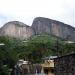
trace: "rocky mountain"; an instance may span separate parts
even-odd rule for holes
[[[38,18],[35,18],[33,22],[32,27],[36,35],[39,34],[46,33],[50,35],[52,35],[65,39],[72,41],[75,41],[75,28],[72,27],[72,26],[65,24],[61,22],[50,19],[41,17],[36,17]]]
[[[32,25],[33,26],[29,26],[21,22],[17,21],[12,21],[7,23],[1,28],[0,29],[0,36],[9,36],[17,38],[25,39],[30,37],[34,35],[38,35],[44,33],[48,33],[46,34],[52,35],[65,39],[72,41],[75,41],[75,28],[71,26],[58,21],[46,18],[40,17],[38,17],[34,19]]]
[[[0,36],[8,36],[17,38],[26,39],[32,36],[34,32],[33,33],[33,29],[29,26],[21,22],[17,21],[13,21],[6,23],[0,30]]]

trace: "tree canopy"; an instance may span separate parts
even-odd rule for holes
[[[22,40],[14,38],[8,37],[9,36],[5,37],[4,36],[0,37],[0,43],[4,43],[4,45],[0,45],[0,66],[1,64],[0,70],[3,70],[1,71],[0,71],[0,75],[5,75],[3,74],[7,75],[9,74],[9,70],[10,68],[14,68],[14,66],[19,59],[22,59],[30,61],[32,63],[39,63],[41,62],[41,58],[54,55],[57,56],[59,56],[67,54],[74,52],[75,48],[75,44],[70,44],[66,43],[60,39],[59,39],[55,37],[50,36],[45,34],[41,35],[37,35],[30,38],[26,40]],[[3,66],[6,65],[6,67]],[[7,71],[4,71],[5,70]]]

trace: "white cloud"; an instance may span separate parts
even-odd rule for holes
[[[75,22],[74,23],[75,15],[74,16],[75,10],[74,12],[75,4],[74,6],[75,1],[73,0],[0,0],[0,14],[1,14],[6,17],[7,18],[2,19],[0,18],[1,23],[3,23],[7,22],[11,20],[17,20],[25,23],[31,25],[32,22],[34,18],[40,16],[50,18],[64,22],[70,24],[74,26]],[[1,15],[0,16],[1,18]]]

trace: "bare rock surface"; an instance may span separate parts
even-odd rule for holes
[[[52,35],[65,39],[72,41],[75,41],[75,28],[71,26],[58,21],[46,18],[42,17],[38,17],[34,19],[32,25],[33,26],[29,26],[21,22],[17,21],[12,21],[7,23],[1,28],[0,29],[0,36],[9,36],[17,38],[26,39],[32,36],[39,35],[43,33],[48,33],[46,34]]]
[[[46,18],[40,17],[36,17],[38,18],[35,18],[33,22],[32,27],[36,35],[38,34],[47,33],[50,35],[54,35],[59,37],[62,38],[72,41],[75,41],[75,28],[71,26],[58,21]]]
[[[21,22],[17,21],[13,21],[6,23],[0,30],[0,36],[8,36],[18,38],[25,39],[31,37],[33,34],[33,29],[29,26]]]

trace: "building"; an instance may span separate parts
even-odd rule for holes
[[[55,67],[54,69],[55,73],[54,71],[55,75],[75,75],[75,53],[74,53],[72,54],[71,54],[59,57],[54,59],[54,65]]]
[[[15,74],[16,75],[54,75],[54,60],[52,60],[56,57],[54,56],[50,56],[52,57],[46,57],[41,60],[43,60],[42,63],[36,64],[32,64],[27,61],[20,60],[18,61],[18,65],[17,66],[19,67],[16,67]],[[18,71],[17,72],[17,70],[18,70]]]
[[[43,58],[44,61],[41,65],[42,69],[41,70],[43,74],[48,75],[54,75],[54,58],[58,57],[56,56],[49,56],[51,57],[47,57]]]

